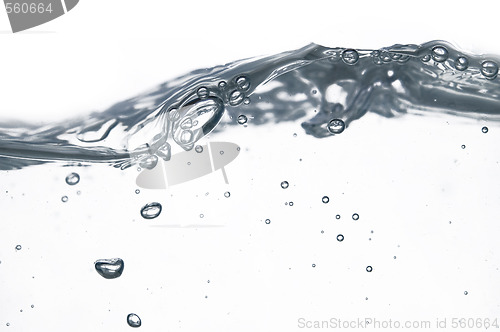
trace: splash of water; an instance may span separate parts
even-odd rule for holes
[[[80,164],[103,162],[122,169],[138,163],[145,168],[154,168],[159,158],[169,161],[173,142],[184,150],[191,150],[198,140],[221,126],[216,127],[221,121],[229,125],[241,124],[241,119],[251,119],[252,126],[270,122],[299,121],[307,134],[320,138],[341,134],[353,122],[370,111],[388,118],[407,113],[440,113],[498,121],[500,117],[500,84],[497,78],[500,57],[465,54],[444,41],[434,41],[420,45],[396,45],[376,50],[332,48],[311,44],[300,49],[271,56],[238,61],[222,66],[195,71],[162,84],[149,92],[118,103],[103,112],[57,124],[48,124],[39,127],[24,123],[9,123],[0,125],[0,169],[4,170],[21,168],[30,165],[57,161]],[[237,121],[223,119],[224,112]]]

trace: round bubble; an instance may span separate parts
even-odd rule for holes
[[[322,202],[326,204],[329,202],[329,197],[327,196],[323,196],[322,198]]]
[[[239,90],[246,91],[250,88],[250,80],[245,76],[240,76],[236,79],[236,83]]]
[[[283,189],[287,189],[289,187],[289,183],[287,181],[283,181],[281,182],[281,186]]]
[[[461,148],[464,149],[467,147],[465,145],[461,145]]]
[[[222,82],[219,82],[218,86],[220,89],[224,89],[227,85],[228,84],[224,81],[220,81]]]
[[[359,219],[359,215],[356,213],[355,212],[352,216],[353,221],[354,220],[358,220]]]
[[[342,234],[338,234],[337,236],[337,240],[340,242],[342,242],[344,240],[344,236]]]
[[[197,90],[197,94],[200,99],[204,99],[208,97],[209,95],[209,90],[205,87],[201,87]]]
[[[245,97],[244,93],[238,90],[235,90],[231,92],[229,96],[229,104],[232,106],[236,106],[242,103]]]
[[[340,219],[341,217],[338,213],[336,216],[336,219]]]
[[[366,269],[367,272],[372,272],[373,270],[372,266],[367,266]]]
[[[330,121],[327,126],[328,131],[333,134],[338,134],[342,133],[345,129],[345,124],[343,120],[339,119],[334,119]]]
[[[22,246],[20,245],[16,245],[15,249],[17,250],[21,250],[22,248]]]
[[[265,222],[266,224],[270,224],[271,223],[270,219],[266,219]]]
[[[140,192],[139,188],[138,190],[137,188],[135,191],[136,194],[139,194]]]
[[[230,192],[228,191],[227,190],[224,194],[225,197],[228,198],[230,197]]]
[[[247,119],[248,120],[246,116],[244,115],[239,115],[237,119],[237,122],[242,125],[247,123]]]
[[[488,127],[484,126],[483,128],[482,126],[482,131],[483,133],[487,133],[488,131]]]
[[[431,54],[434,61],[439,62],[443,62],[447,60],[448,58],[448,51],[445,47],[441,46],[435,46],[432,50],[432,54]]]
[[[346,49],[348,50],[344,50],[342,54],[342,59],[344,62],[345,63],[349,65],[353,65],[357,63],[359,59],[359,55],[357,51],[353,49]]]
[[[162,210],[162,206],[160,203],[156,202],[152,202],[147,204],[141,208],[141,216],[146,219],[153,219],[159,216]]]
[[[198,153],[202,153],[203,151],[203,147],[201,145],[197,145],[195,148],[195,151]]]
[[[455,62],[455,68],[458,70],[463,71],[467,69],[469,65],[469,62],[467,58],[463,56],[461,56],[457,58]]]
[[[497,75],[499,70],[498,66],[495,62],[491,61],[487,60],[489,61],[485,61],[481,64],[481,68],[480,70],[483,76],[484,76],[488,79],[494,79]]]
[[[68,185],[75,185],[80,182],[80,177],[78,173],[73,172],[68,175],[67,176],[65,180]]]
[[[136,328],[141,326],[141,320],[137,314],[132,313],[127,316],[127,322],[129,326]]]
[[[61,199],[62,202],[67,202],[68,201],[68,197],[67,196],[63,196]]]
[[[430,61],[431,57],[429,54],[425,54],[427,55],[424,55],[421,59],[422,62],[426,62]]]

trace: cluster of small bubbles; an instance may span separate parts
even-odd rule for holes
[[[337,241],[342,242],[344,240],[344,236],[342,234],[338,234],[337,237]]]
[[[461,145],[461,148],[464,149],[467,147],[465,145]]]
[[[137,314],[132,313],[127,316],[127,322],[129,326],[136,328],[141,326],[141,320]]]
[[[200,218],[204,218],[204,214],[200,214]]]
[[[489,60],[482,62],[480,70],[483,76],[484,76],[488,79],[492,79],[496,78],[497,75],[499,70],[498,65],[494,62]]]
[[[205,87],[200,87],[197,91],[197,95],[200,99],[204,99],[208,97],[209,95],[209,90]]]
[[[281,186],[283,189],[287,189],[289,187],[289,183],[287,181],[283,181],[281,182]]]
[[[328,123],[327,127],[328,131],[333,134],[339,134],[343,132],[345,128],[345,124],[343,120],[339,119],[333,119]]]
[[[367,266],[366,269],[367,272],[372,272],[373,270],[372,266]]]
[[[359,215],[356,213],[355,212],[352,216],[353,221],[354,220],[358,220],[359,219]]]
[[[247,77],[243,76],[239,76],[236,80],[237,87],[239,90],[246,91],[250,88],[250,81]]]
[[[432,53],[431,54],[434,61],[439,62],[443,62],[447,60],[448,58],[448,51],[445,47],[441,46],[436,46],[432,49]]]
[[[345,63],[349,65],[353,65],[357,63],[359,59],[359,55],[357,51],[353,49],[347,49],[342,52],[342,59],[344,62]]]
[[[228,198],[230,197],[230,192],[228,191],[227,190],[224,194],[225,197]]]
[[[203,147],[201,145],[197,145],[195,146],[195,150],[198,154],[199,153],[203,152]]]
[[[483,133],[487,133],[488,131],[488,127],[484,126],[484,128],[483,126],[481,130]]]
[[[246,124],[248,119],[247,118],[246,116],[242,114],[243,115],[239,115],[237,119],[237,122],[241,125],[242,125]]]
[[[66,196],[62,196],[61,201],[63,202],[67,202],[68,201],[68,197]]]
[[[140,192],[139,188],[138,190],[137,188],[135,191],[136,194],[139,194]]]
[[[241,103],[245,97],[244,93],[238,90],[235,90],[231,92],[229,96],[229,104],[232,106],[236,106],[240,104],[242,104]]]
[[[336,216],[336,219],[340,219],[341,217],[338,213]]]
[[[218,86],[220,89],[224,89],[227,85],[228,84],[224,81],[220,81],[222,82],[219,82]]]
[[[329,201],[329,197],[327,196],[323,196],[322,198],[322,202],[325,204],[327,204]]]
[[[265,222],[266,224],[270,224],[271,223],[270,219],[266,219]]]
[[[141,208],[141,216],[146,219],[153,219],[159,216],[162,210],[162,207],[160,203],[156,202],[152,202],[145,205]]]
[[[20,245],[16,245],[15,249],[17,250],[21,250],[22,248],[22,246]]]
[[[421,59],[422,62],[426,62],[430,61],[431,57],[429,54],[425,54],[427,55],[424,55]]]
[[[246,105],[250,104],[250,99],[251,98],[247,97],[245,99],[244,97],[243,103]]]
[[[65,180],[68,185],[75,185],[79,182],[80,178],[80,177],[78,173],[73,172],[68,175],[67,176]]]
[[[467,69],[469,65],[469,62],[467,58],[463,56],[460,56],[456,59],[455,64],[455,68],[460,71],[463,71]]]

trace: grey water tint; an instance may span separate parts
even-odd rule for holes
[[[271,56],[248,59],[209,69],[201,69],[164,83],[149,92],[115,104],[106,110],[93,113],[86,117],[40,126],[17,122],[0,124],[0,169],[5,170],[22,168],[29,165],[61,161],[67,164],[106,163],[122,169],[138,164],[147,169],[154,169],[159,158],[169,162],[173,143],[186,151],[192,150],[198,140],[213,131],[220,131],[223,127],[218,124],[253,126],[299,120],[305,133],[319,139],[342,134],[352,122],[371,112],[390,118],[406,113],[427,114],[446,113],[451,115],[499,121],[500,117],[500,83],[498,77],[499,56],[473,55],[462,52],[445,41],[433,41],[420,45],[395,45],[375,50],[332,48],[311,44],[300,49]],[[226,112],[230,117],[222,118]]]

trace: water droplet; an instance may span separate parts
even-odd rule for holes
[[[338,214],[336,215],[336,219],[340,219],[341,216]]]
[[[367,266],[366,269],[367,272],[372,272],[373,270],[372,266]]]
[[[129,326],[136,328],[141,326],[141,320],[137,314],[132,313],[127,316],[127,322]]]
[[[266,224],[270,224],[271,223],[270,219],[266,219],[265,222]]]
[[[333,119],[328,123],[327,128],[331,134],[339,134],[343,132],[345,128],[345,124],[343,120],[339,119]]]
[[[157,217],[161,213],[162,209],[162,207],[160,203],[156,202],[151,202],[153,203],[149,203],[142,207],[141,212],[142,217],[146,219],[153,219]]]
[[[483,133],[487,133],[488,131],[488,127],[484,126],[483,128],[482,126],[482,131]]]
[[[135,191],[136,194],[139,194],[140,192],[139,188],[138,190],[137,188]]]
[[[359,215],[356,213],[355,212],[352,216],[353,221],[354,220],[358,220],[359,219]]]
[[[344,236],[342,234],[338,234],[337,237],[337,241],[342,242],[344,240]]]
[[[224,81],[220,81],[218,85],[220,89],[224,89],[227,85],[228,84]]]
[[[287,189],[289,187],[289,183],[287,181],[283,181],[282,183],[281,181],[281,186],[283,189]]]
[[[323,196],[322,201],[325,205],[326,204],[329,202],[329,197],[327,196]]]
[[[200,99],[204,99],[208,97],[209,95],[209,90],[205,87],[201,87],[197,90],[197,94]]]
[[[468,295],[468,291],[464,291],[464,295]]]
[[[448,51],[445,47],[441,46],[435,46],[432,50],[432,54],[431,54],[434,61],[439,62],[443,62],[447,60],[448,58]]]
[[[247,123],[247,119],[248,120],[246,116],[244,115],[239,115],[237,119],[237,122],[242,125]]]
[[[495,62],[491,61],[487,60],[489,61],[485,61],[481,64],[481,68],[480,70],[483,75],[484,76],[488,79],[493,79],[497,76],[498,72],[499,69],[497,64]]]
[[[197,145],[195,148],[195,151],[198,153],[202,153],[203,151],[203,147],[201,145]]]
[[[236,79],[237,88],[240,90],[245,91],[247,91],[250,87],[250,81],[247,77],[243,76],[241,76]]]
[[[356,64],[359,58],[359,55],[357,51],[353,49],[346,49],[348,50],[344,50],[342,54],[342,59],[344,62],[345,63],[349,65],[353,65]]]
[[[15,249],[17,250],[21,250],[22,248],[22,246],[20,245],[16,245]]]
[[[312,264],[312,267],[315,268],[316,266],[316,264]]]
[[[246,105],[250,104],[250,99],[251,98],[247,97],[245,99],[244,97],[243,103]]]
[[[461,145],[461,148],[464,149],[467,147],[465,145]]]
[[[73,172],[68,175],[67,176],[65,180],[68,185],[75,185],[79,182],[80,178],[80,177],[78,173]]]
[[[424,55],[421,59],[422,62],[426,62],[430,61],[431,57],[429,54],[425,54],[427,55]]]
[[[228,198],[230,197],[230,192],[228,191],[227,190],[224,194],[225,197]]]
[[[234,91],[230,93],[229,98],[229,104],[232,106],[236,106],[240,104],[242,104],[241,103],[245,97],[244,93],[238,90],[234,90]]]
[[[289,204],[289,206],[293,206],[294,205],[293,201],[290,201]]]
[[[95,262],[95,268],[98,273],[103,277],[107,279],[114,279],[120,277],[123,271],[124,267],[124,263],[122,259],[118,258],[111,259],[100,259]]]
[[[63,196],[61,199],[62,202],[67,202],[68,201],[68,197],[67,196]]]
[[[455,62],[455,68],[458,70],[463,71],[467,69],[469,65],[469,62],[467,58],[463,56],[459,56]]]

